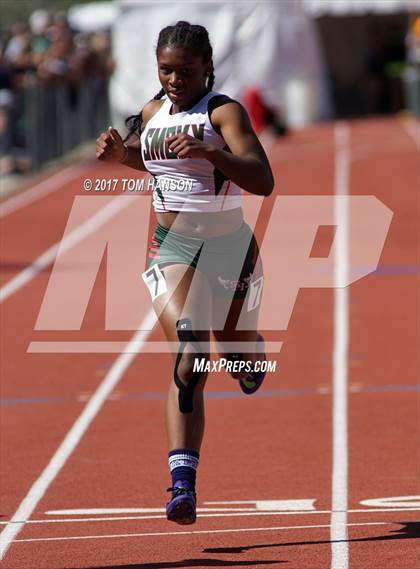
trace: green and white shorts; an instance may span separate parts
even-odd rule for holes
[[[261,296],[263,280],[263,270],[262,263],[257,242],[253,233],[249,226],[244,221],[240,228],[231,233],[211,238],[200,238],[184,235],[165,228],[157,224],[153,237],[148,249],[146,275],[152,274],[151,268],[157,265],[161,269],[166,266],[174,264],[186,264],[200,271],[206,275],[214,295],[229,297],[238,298],[245,298],[250,288],[256,288],[257,297]]]

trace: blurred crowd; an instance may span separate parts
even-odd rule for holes
[[[87,82],[103,90],[113,70],[114,65],[111,54],[110,34],[106,32],[83,33],[72,30],[64,12],[52,13],[42,10],[36,10],[30,17],[28,22],[16,22],[12,28],[0,36],[0,173],[8,173],[28,169],[30,165],[25,154],[24,128],[25,114],[25,90],[30,87],[41,85],[65,85],[74,90]]]

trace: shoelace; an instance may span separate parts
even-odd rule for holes
[[[177,486],[179,487],[173,487],[167,488],[166,492],[173,492],[173,498],[174,498],[181,494],[187,494],[191,495],[195,500],[196,498],[196,493],[191,490],[188,489],[181,486]]]

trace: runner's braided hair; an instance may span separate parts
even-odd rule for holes
[[[173,48],[182,48],[190,50],[207,61],[212,58],[212,49],[206,28],[200,25],[193,25],[185,21],[178,21],[175,25],[165,27],[160,31],[156,48],[156,56],[158,56],[160,50],[166,47]],[[128,133],[124,140],[125,143],[132,135],[140,136],[142,128],[142,110],[139,114],[128,117],[125,122],[128,129]],[[207,90],[211,91],[213,87],[215,79],[213,67],[208,77]],[[165,94],[163,87],[153,98],[155,101],[161,99]]]

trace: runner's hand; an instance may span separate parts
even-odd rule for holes
[[[119,133],[116,129],[109,127],[106,132],[102,133],[96,140],[96,156],[99,160],[110,161],[119,161],[123,160],[127,153],[127,148],[123,143],[123,141]]]
[[[185,134],[186,133],[180,133],[166,138],[166,142],[169,146],[169,149],[176,154],[178,158],[206,158],[209,147],[209,145],[204,143],[198,139]]]

